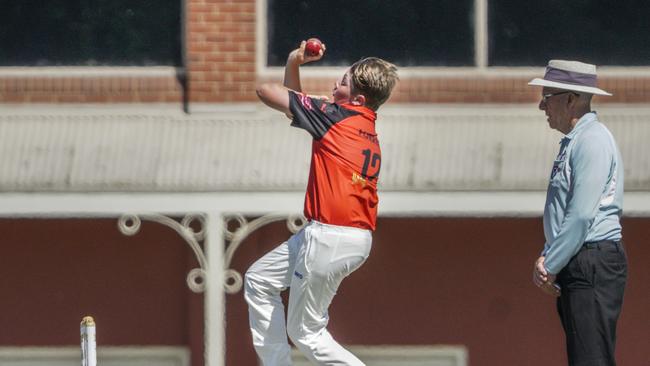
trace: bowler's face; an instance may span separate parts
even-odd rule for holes
[[[539,104],[539,109],[545,111],[546,117],[550,127],[566,134],[571,131],[571,117],[569,109],[569,98],[572,93],[568,91],[560,89],[544,87],[542,90],[542,99]]]
[[[349,70],[347,71],[339,81],[336,82],[333,91],[333,97],[334,103],[341,104],[345,103],[349,103],[351,98],[351,83],[350,79]]]

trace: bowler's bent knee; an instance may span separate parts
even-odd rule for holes
[[[316,350],[316,340],[314,334],[304,334],[300,329],[301,325],[288,324],[287,333],[289,337],[293,343],[303,354],[308,355],[313,354]]]
[[[245,273],[244,278],[244,295],[246,301],[250,304],[253,298],[259,298],[263,291],[264,286],[260,286],[262,281],[254,273],[249,270]]]

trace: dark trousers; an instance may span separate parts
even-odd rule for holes
[[[566,336],[567,353],[570,366],[615,366],[616,324],[621,310],[627,275],[627,259],[622,243],[607,241],[585,243],[581,249],[558,274],[557,281],[561,288],[561,295],[557,301],[557,307]]]

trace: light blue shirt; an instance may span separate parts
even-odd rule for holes
[[[545,267],[550,274],[557,274],[581,248],[584,243],[605,240],[617,241],[622,239],[620,220],[622,211],[624,180],[622,159],[614,138],[607,128],[599,122],[595,112],[590,112],[581,117],[571,132],[560,141],[560,150],[554,163],[549,182],[543,219],[544,232],[546,241],[542,254],[545,258]]]

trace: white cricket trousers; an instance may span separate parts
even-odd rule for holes
[[[328,321],[328,308],[342,280],[362,265],[370,253],[372,238],[371,231],[349,227],[329,225],[311,220],[304,228],[257,261],[250,267],[245,276],[245,298],[249,307],[249,320],[254,346],[263,366],[292,366],[287,335],[301,352],[313,363],[319,365],[364,365],[361,361],[335,341],[326,328]],[[286,324],[280,292],[289,287],[290,291]]]

